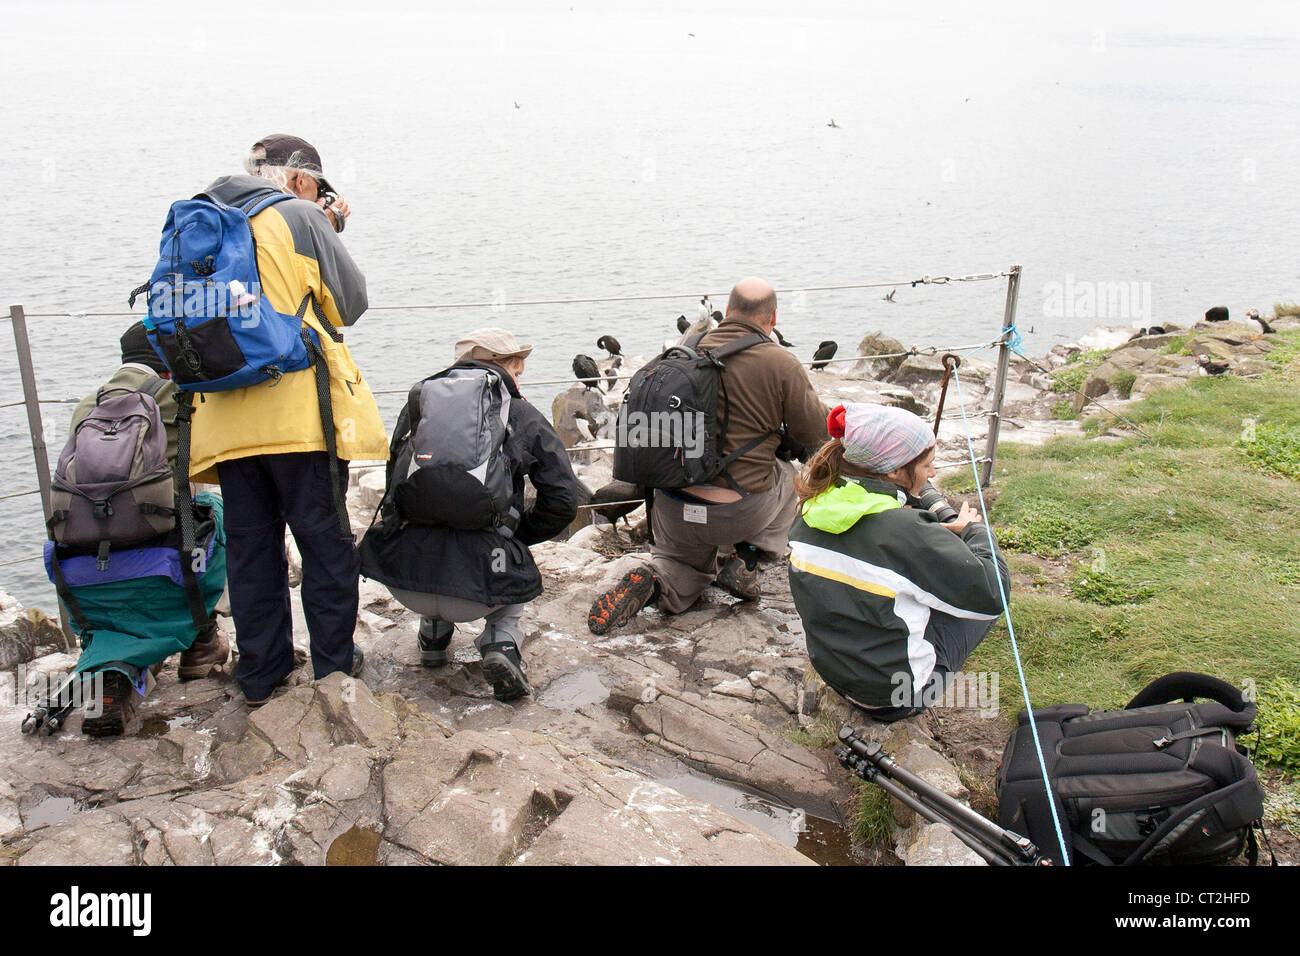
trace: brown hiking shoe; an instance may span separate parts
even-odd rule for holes
[[[761,595],[761,590],[759,585],[757,569],[748,569],[743,560],[733,555],[725,564],[713,583],[737,597],[748,601],[757,600]]]
[[[594,634],[602,635],[611,629],[624,625],[658,594],[658,582],[649,568],[641,566],[625,574],[618,584],[595,601],[590,609],[588,618],[589,628]]]
[[[87,711],[98,708],[98,714],[84,716],[82,723],[82,734],[99,738],[123,735],[130,727],[142,698],[136,692],[128,678],[121,671],[109,670],[102,672],[102,691],[86,704]]]
[[[178,676],[181,681],[187,681],[207,677],[213,669],[218,668],[226,664],[230,656],[230,641],[224,634],[214,629],[212,639],[205,643],[196,642],[181,655],[178,666]]]

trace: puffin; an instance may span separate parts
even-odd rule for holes
[[[1262,319],[1257,309],[1249,309],[1246,314],[1246,324],[1253,326],[1260,334],[1272,334],[1276,332],[1266,321]]]
[[[811,366],[811,370],[821,370],[825,368],[829,359],[833,358],[836,353],[838,347],[836,342],[832,340],[827,340],[820,343],[813,355],[813,362]]]
[[[1212,360],[1208,354],[1202,353],[1196,356],[1195,360],[1204,375],[1216,376],[1224,374],[1230,368],[1230,363],[1226,362],[1216,362]]]

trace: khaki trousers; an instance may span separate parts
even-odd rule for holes
[[[793,470],[787,462],[774,461],[774,485],[769,491],[748,495],[732,503],[687,503],[662,491],[655,491],[652,521],[655,543],[652,548],[652,566],[660,585],[659,609],[669,613],[679,613],[689,608],[713,582],[721,567],[721,559],[729,555],[736,544],[746,542],[759,549],[763,561],[781,560],[787,555],[789,532],[795,518],[797,500],[793,485]]]

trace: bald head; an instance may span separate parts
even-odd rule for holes
[[[748,277],[735,284],[730,294],[726,312],[727,317],[743,317],[764,325],[772,324],[776,313],[777,302],[775,290],[771,284],[765,280],[757,277]]]

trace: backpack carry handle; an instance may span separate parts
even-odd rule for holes
[[[1128,703],[1125,709],[1133,709],[1172,702],[1181,698],[1190,704],[1197,697],[1213,700],[1235,712],[1240,713],[1255,705],[1245,699],[1241,690],[1218,678],[1194,672],[1175,672],[1152,681]]]

